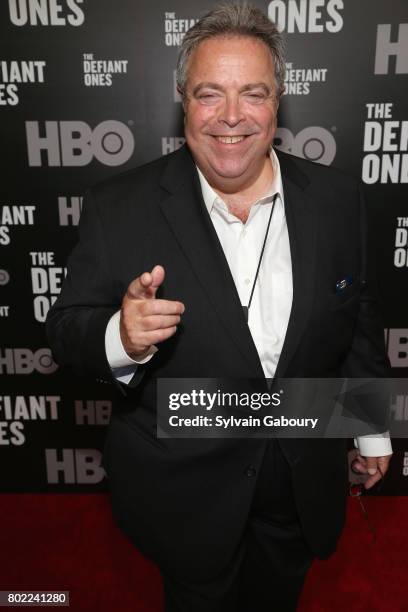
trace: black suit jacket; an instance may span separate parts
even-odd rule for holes
[[[175,574],[196,580],[217,572],[229,561],[243,531],[267,440],[173,440],[156,438],[156,378],[196,377],[263,378],[263,371],[226,260],[202,198],[197,172],[187,146],[172,154],[105,182],[91,190],[85,199],[79,229],[80,239],[68,262],[68,273],[60,296],[48,314],[47,331],[56,361],[80,374],[114,382],[120,391],[117,408],[111,418],[104,451],[104,466],[109,477],[113,514],[119,526],[142,552]],[[383,330],[367,276],[362,199],[357,182],[344,173],[278,152],[282,173],[293,273],[293,302],[287,333],[275,376],[282,377],[384,377],[388,372],[383,340]],[[181,301],[187,306],[176,335],[159,346],[159,351],[147,365],[141,366],[128,388],[114,380],[105,355],[104,336],[109,317],[118,309],[129,282],[156,264],[163,264],[167,275],[159,297]],[[316,556],[325,557],[333,551],[344,522],[347,482],[346,440],[281,439],[280,444],[292,470],[295,496],[305,536]],[[355,281],[341,293],[335,293],[335,282],[349,274]]]

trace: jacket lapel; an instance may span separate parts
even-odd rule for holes
[[[316,204],[312,198],[307,194],[307,187],[309,183],[307,176],[300,171],[290,157],[277,151],[281,168],[285,202],[285,211],[288,229],[292,263],[293,295],[292,307],[285,339],[275,376],[282,377],[286,375],[292,358],[301,339],[310,316],[313,302],[315,287],[317,223]]]
[[[263,372],[257,351],[244,316],[239,298],[227,261],[203,200],[197,171],[187,148],[183,148],[171,157],[162,177],[161,184],[166,193],[160,204],[163,213],[205,293],[225,329],[248,364],[248,378],[263,378]]]

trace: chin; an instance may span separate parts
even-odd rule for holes
[[[211,168],[212,173],[223,178],[230,179],[235,179],[241,177],[247,171],[247,166],[244,167],[239,165],[223,164],[218,165],[214,164]]]

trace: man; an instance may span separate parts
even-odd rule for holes
[[[156,382],[158,378],[189,378],[338,377],[385,377],[388,373],[381,325],[367,279],[361,197],[356,181],[341,173],[272,150],[278,106],[284,80],[282,41],[276,29],[260,11],[247,5],[226,5],[207,14],[185,36],[178,63],[178,85],[184,103],[186,148],[97,186],[88,193],[80,222],[80,241],[69,260],[68,273],[60,298],[50,311],[46,327],[56,360],[80,373],[115,382],[121,392],[120,408],[112,415],[104,451],[104,465],[109,477],[113,514],[119,526],[141,552],[155,561],[163,572],[167,612],[253,612],[294,610],[306,573],[314,557],[326,558],[333,552],[344,523],[347,482],[346,442],[342,440],[157,439],[156,434]],[[370,487],[386,472],[391,451],[389,440],[385,438],[360,439],[359,470],[370,474],[365,486]],[[352,278],[337,293],[336,283]]]

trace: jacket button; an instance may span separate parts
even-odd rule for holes
[[[252,477],[256,475],[256,469],[254,466],[250,465],[251,466],[246,467],[244,471],[244,474],[248,477]]]

